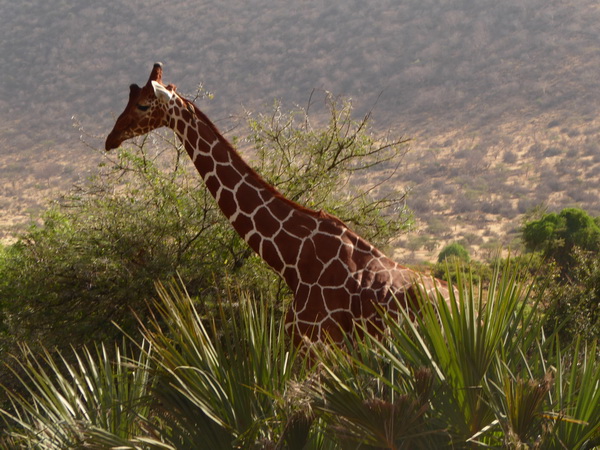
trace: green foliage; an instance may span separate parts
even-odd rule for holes
[[[50,347],[84,343],[92,340],[110,339],[116,335],[116,329],[109,324],[115,320],[129,333],[138,329],[132,311],[144,317],[147,311],[146,300],[153,296],[152,280],[173,276],[179,270],[194,287],[207,286],[215,268],[219,267],[218,253],[198,236],[212,228],[217,215],[213,208],[202,209],[202,197],[191,196],[182,179],[186,175],[181,168],[169,175],[160,173],[154,164],[125,152],[119,155],[116,172],[109,168],[83,190],[71,195],[45,214],[43,224],[31,228],[11,250],[11,257],[6,259],[2,275],[4,282],[0,289],[0,297],[6,299],[11,326],[16,339],[32,342],[40,340]],[[115,186],[119,174],[128,177],[120,187]]]
[[[76,364],[46,352],[37,357],[28,351],[18,361],[18,379],[25,392],[24,397],[9,390],[14,412],[0,411],[7,424],[7,438],[14,447],[51,449],[60,448],[185,448],[204,449],[227,448],[261,448],[281,442],[300,437],[307,441],[312,418],[301,402],[296,404],[295,378],[307,376],[305,361],[286,337],[282,322],[275,318],[274,310],[262,302],[255,302],[245,295],[223,299],[213,317],[205,324],[191,298],[178,286],[173,283],[167,286],[157,285],[159,299],[154,303],[158,314],[147,323],[140,323],[144,339],[135,355],[124,355],[125,345],[117,348],[111,360],[103,346],[94,352],[83,349],[75,354]]]
[[[215,314],[205,325],[198,315],[191,298],[174,285],[158,287],[160,301],[157,305],[158,315],[144,326],[144,336],[152,344],[153,358],[160,374],[155,394],[160,406],[157,412],[162,417],[161,426],[172,430],[171,441],[176,448],[261,448],[269,442],[273,444],[285,438],[284,434],[291,431],[289,423],[302,406],[283,401],[289,394],[296,376],[305,377],[306,366],[285,335],[283,321],[277,320],[273,310],[266,307],[264,302],[254,300],[243,294],[236,301],[232,297],[223,300]]]
[[[149,397],[152,384],[149,364],[151,352],[146,344],[142,344],[142,351],[132,351],[127,345],[117,346],[113,352],[100,345],[91,350],[85,347],[72,354],[74,363],[59,354],[54,356],[47,351],[35,355],[28,347],[23,346],[20,356],[14,358],[17,366],[14,373],[18,378],[25,396],[5,388],[12,404],[12,411],[0,410],[0,414],[7,425],[5,443],[12,448],[28,448],[49,449],[82,448],[88,442],[95,441],[95,448],[111,448],[124,445],[128,448],[153,441],[146,433],[150,411]]]
[[[431,414],[431,401],[434,395],[434,377],[431,371],[420,366],[414,367],[392,353],[390,335],[382,342],[368,335],[361,336],[357,334],[347,348],[325,347],[316,351],[320,362],[320,376],[304,386],[312,401],[312,407],[318,411],[328,438],[336,443],[335,448],[358,448],[362,449],[383,448],[442,448],[450,442],[449,435],[444,428],[444,424]]]
[[[539,219],[527,222],[523,229],[523,240],[529,250],[539,251],[548,261],[545,265],[544,281],[547,285],[546,292],[547,301],[553,305],[547,312],[548,329],[557,330],[565,341],[571,341],[580,336],[586,339],[600,336],[600,269],[598,257],[600,250],[600,226],[598,226],[598,218],[592,218],[582,209],[570,208],[558,213],[543,214]]]
[[[440,297],[434,302],[420,298],[421,313],[414,323],[406,312],[399,321],[382,312],[389,331],[379,340],[356,332],[346,348],[324,345],[310,346],[311,370],[304,356],[291,347],[282,325],[267,302],[254,300],[245,295],[225,297],[210,320],[202,319],[197,303],[177,285],[158,286],[157,316],[143,324],[141,352],[129,352],[126,359],[118,349],[113,364],[106,359],[106,351],[80,352],[74,365],[44,354],[38,357],[29,352],[21,366],[24,374],[18,378],[26,388],[25,396],[12,395],[16,412],[2,411],[9,428],[3,442],[9,448],[149,448],[288,448],[292,449],[459,448],[592,448],[600,441],[600,363],[597,343],[579,340],[564,346],[558,338],[544,334],[539,307],[541,297],[509,267],[496,271],[487,292],[469,278],[461,280],[448,302]]]
[[[590,217],[585,211],[577,208],[567,208],[558,213],[551,213],[543,215],[540,219],[527,222],[523,228],[522,237],[527,249],[531,251],[542,251],[546,257],[554,259],[564,270],[569,269],[574,263],[572,252],[575,247],[594,252],[600,251],[600,228],[594,218]]]
[[[454,284],[462,277],[468,276],[473,277],[476,283],[483,282],[487,284],[492,277],[492,271],[489,264],[478,262],[480,261],[471,261],[469,253],[463,245],[457,242],[453,242],[445,246],[440,252],[438,256],[438,262],[432,265],[432,275],[437,278],[442,279]]]
[[[453,259],[457,259],[463,262],[469,262],[470,258],[469,254],[465,247],[459,243],[454,242],[445,246],[440,252],[438,256],[438,262],[444,262],[447,258]]]
[[[316,407],[323,412],[329,433],[350,439],[343,448],[506,448],[591,448],[600,438],[600,363],[595,342],[583,349],[578,342],[573,346],[561,347],[559,339],[545,335],[539,309],[541,297],[527,284],[523,284],[516,272],[504,268],[501,274],[497,268],[488,291],[475,286],[472,279],[461,279],[448,303],[440,297],[434,305],[424,298],[420,301],[421,311],[414,324],[406,313],[403,323],[386,316],[389,333],[380,341],[367,336],[352,345],[349,356],[345,351],[332,349],[322,355],[325,372],[319,383],[311,387]],[[397,406],[411,411],[410,417],[403,417]]]
[[[551,302],[552,307],[547,312],[548,330],[557,330],[564,341],[573,341],[578,337],[588,340],[600,336],[600,261],[597,253],[583,251],[576,248],[572,253],[574,263],[568,274],[569,279],[565,280],[557,273],[551,278],[546,289],[546,296]]]

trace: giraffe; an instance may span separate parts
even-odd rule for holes
[[[414,271],[395,262],[353,231],[341,220],[323,211],[314,211],[287,199],[251,168],[202,111],[191,102],[178,94],[174,85],[164,85],[162,81],[162,63],[156,63],[144,87],[131,84],[128,103],[105,141],[106,151],[119,147],[123,141],[162,127],[170,127],[181,141],[197,170],[222,211],[236,231],[255,252],[277,273],[283,278],[293,293],[293,300],[285,316],[285,328],[296,344],[326,340],[341,343],[355,331],[357,322],[365,324],[369,333],[379,334],[383,327],[379,307],[398,317],[398,304],[412,313],[416,307],[417,291],[425,293],[432,301],[438,293],[448,298],[448,285],[444,282]]]

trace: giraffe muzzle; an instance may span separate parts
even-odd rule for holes
[[[118,137],[114,131],[110,133],[105,142],[105,150],[108,151],[118,148],[121,145],[122,141],[119,136]]]

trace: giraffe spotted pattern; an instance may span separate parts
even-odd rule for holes
[[[178,95],[173,85],[162,85],[162,65],[156,64],[146,85],[142,88],[132,84],[128,105],[117,121],[106,142],[106,150],[116,148],[125,140],[166,125],[175,131],[217,203],[236,231],[286,282],[294,294],[294,299],[286,317],[286,330],[299,342],[305,337],[313,341],[323,340],[327,336],[339,343],[354,330],[356,323],[365,323],[370,332],[377,333],[381,326],[378,308],[397,314],[398,305],[413,311],[417,305],[415,301],[418,291],[425,293],[432,299],[439,293],[448,298],[448,286],[442,281],[434,279],[397,264],[349,228],[340,220],[324,212],[307,209],[285,198],[250,168],[214,125],[194,104]]]

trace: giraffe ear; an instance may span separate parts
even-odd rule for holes
[[[155,81],[151,81],[153,89],[154,89],[155,96],[161,101],[165,103],[166,103],[171,100],[171,99],[173,95],[174,94],[161,84]]]

